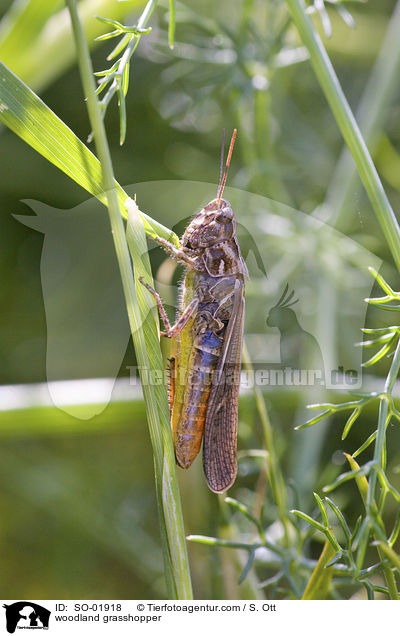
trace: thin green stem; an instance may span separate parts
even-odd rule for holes
[[[398,269],[400,270],[400,228],[363,138],[323,44],[306,11],[304,0],[286,0],[287,7],[298,30],[303,43],[308,49],[311,63],[347,145],[357,166],[358,171],[389,246],[394,260]]]
[[[387,111],[387,106],[391,103],[396,87],[400,61],[400,40],[399,36],[400,22],[400,0],[398,0],[392,14],[384,40],[356,111],[356,116],[363,136],[372,154],[377,144]],[[329,222],[342,230],[348,226],[349,220],[346,216],[355,199],[355,193],[360,187],[357,169],[347,149],[344,148],[336,165],[326,196],[323,206],[327,208]]]
[[[111,74],[113,80],[104,97],[101,102],[102,114],[103,118],[113,96],[118,92],[119,96],[120,124],[120,145],[124,144],[126,133],[126,121],[125,98],[128,89],[129,75],[129,70],[128,66],[131,58],[139,43],[142,36],[141,30],[144,30],[150,18],[158,3],[158,0],[149,0],[136,26],[138,32],[131,36],[126,34],[121,44],[125,45],[126,37],[128,40],[125,50],[118,63],[117,69]],[[108,83],[107,74],[102,81]],[[121,45],[117,45],[119,50]]]
[[[385,393],[391,396],[400,368],[400,339],[399,339],[392,362],[385,384]]]
[[[169,0],[169,19],[168,38],[168,42],[170,49],[174,49],[175,35],[175,26],[176,22],[175,9],[175,0]]]
[[[141,38],[141,34],[135,34],[127,46],[125,51],[119,63],[118,68],[118,73],[122,76],[125,68],[134,52]],[[142,29],[146,27],[150,18],[158,3],[158,0],[149,0],[141,16],[138,21],[137,26],[138,29]]]
[[[388,545],[386,543],[382,542],[380,545],[380,547],[383,551],[389,558],[392,563],[399,571],[400,573],[400,558],[396,552]]]
[[[380,400],[380,405],[378,423],[377,434],[374,452],[374,462],[375,466],[382,466],[382,457],[386,435],[387,421],[389,409],[389,402],[400,367],[400,339],[399,339],[385,384],[384,393]],[[370,476],[367,500],[367,509],[370,510],[375,501],[375,492],[377,480],[377,471],[373,469]]]
[[[346,143],[353,157],[360,177],[363,183],[389,246],[396,265],[400,271],[400,229],[397,221],[356,121],[346,99],[322,42],[306,12],[305,0],[285,0],[302,40],[309,52],[312,65]],[[378,470],[382,467],[389,410],[389,400],[400,366],[400,342],[398,344],[385,386],[385,393],[380,398],[378,426],[375,444],[373,465],[369,477],[366,498],[366,507],[367,515],[364,521],[364,529],[358,552],[358,563],[363,561],[370,531],[375,527],[371,520],[378,516],[377,522],[383,525],[382,520],[377,512],[375,494],[378,476]],[[385,567],[384,572],[391,599],[398,599],[398,593],[393,573],[389,567]],[[380,547],[378,547],[379,555],[383,561],[383,554]]]
[[[374,451],[374,465],[371,471],[368,486],[366,505],[367,515],[370,517],[376,513],[376,506],[375,495],[378,475],[377,468],[382,466],[382,460],[385,443],[389,408],[389,402],[400,367],[400,341],[399,339],[392,362],[385,384],[385,389],[384,393],[380,399],[380,403],[377,434]],[[385,567],[384,572],[391,599],[397,600],[399,596],[394,576],[390,567]],[[381,542],[377,549],[381,559],[383,561],[385,553],[385,548],[391,549],[389,545]],[[378,522],[381,521],[379,514]]]
[[[190,599],[192,595],[181,508],[175,466],[173,460],[172,440],[169,428],[166,390],[159,400],[149,382],[142,382],[146,403],[150,433],[154,451],[157,499],[159,507],[164,563],[169,596],[173,598]],[[66,0],[70,14],[77,51],[79,65],[89,116],[102,169],[103,186],[107,200],[114,243],[120,270],[130,326],[141,373],[151,370],[149,360],[154,351],[147,351],[143,327],[143,320],[133,282],[133,273],[117,191],[115,185],[112,163],[100,107],[97,98],[92,66],[85,35],[79,15],[76,0]],[[141,253],[138,243],[141,237],[145,245],[143,229],[138,213],[132,224],[141,224],[142,236],[131,229],[131,239]],[[160,360],[159,344],[156,339],[153,345],[158,351]],[[148,260],[146,264],[149,270]]]
[[[391,600],[399,600],[400,598],[397,588],[396,581],[394,574],[391,568],[389,566],[384,568],[384,574],[386,582],[388,587],[389,593]],[[378,550],[379,555],[382,562],[386,553],[385,549],[382,549],[381,545]],[[393,555],[394,552],[388,544],[383,543],[383,545],[390,550]]]
[[[261,422],[263,431],[265,447],[268,452],[267,467],[267,471],[271,486],[272,491],[279,511],[279,515],[284,529],[286,546],[290,545],[290,528],[291,524],[288,517],[287,494],[284,480],[280,470],[275,447],[272,427],[265,404],[264,398],[258,386],[254,385],[254,392],[257,408]],[[248,371],[252,371],[252,367],[249,354],[245,342],[243,348],[243,358],[244,366]]]

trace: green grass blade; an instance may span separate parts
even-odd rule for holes
[[[345,141],[353,157],[362,181],[384,234],[397,267],[400,271],[400,228],[394,213],[354,116],[347,101],[326,50],[307,13],[305,4],[303,0],[285,0],[286,4],[303,43],[308,50],[314,71],[327,100]]]
[[[102,187],[101,170],[100,163],[96,157],[58,116],[26,85],[0,61],[0,121],[2,122],[29,145],[85,189],[105,204],[106,198]],[[159,236],[178,244],[178,239],[172,232],[142,212],[142,217],[146,232],[150,236]],[[124,204],[128,196],[120,185],[116,182],[116,188],[122,214],[126,215]]]
[[[166,388],[164,382],[159,383],[143,382],[142,387],[148,410],[148,423],[153,446],[156,470],[156,481],[160,504],[159,508],[163,518],[166,535],[165,539],[172,565],[172,569],[177,599],[192,599],[192,592],[179,491],[177,479]],[[149,284],[153,284],[145,234],[138,208],[131,198],[128,203],[128,221],[127,236],[134,267],[137,303],[136,311],[139,318],[138,329],[133,334],[134,341],[139,367],[147,372],[155,371],[162,374],[164,367],[159,344],[157,313],[153,297],[139,281],[140,276]]]
[[[136,281],[136,290],[133,281],[132,263],[129,252],[128,243],[131,237],[131,250],[133,263],[135,267],[151,278],[151,272],[143,223],[135,202],[129,199],[129,226],[128,242],[125,233],[125,229],[120,212],[120,203],[115,183],[110,151],[99,104],[96,95],[96,89],[90,56],[85,34],[79,14],[77,0],[66,0],[71,19],[72,29],[77,50],[79,68],[90,120],[101,164],[102,180],[104,187],[115,249],[119,266],[129,322],[136,353],[145,399],[153,446],[155,469],[157,499],[160,515],[160,525],[163,547],[163,554],[168,591],[170,598],[192,599],[192,594],[186,550],[179,547],[185,542],[175,467],[170,457],[173,456],[171,433],[169,429],[168,404],[165,386],[161,383],[159,392],[160,400],[156,394],[155,385],[145,374],[152,369],[162,371],[161,355],[155,317],[148,311],[149,305],[141,285]],[[165,457],[174,466],[169,476],[165,474]],[[167,499],[164,495],[164,489],[169,490]],[[153,367],[150,358],[155,358]]]

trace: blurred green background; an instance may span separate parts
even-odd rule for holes
[[[128,126],[125,146],[119,147],[119,120],[115,102],[105,116],[116,176],[121,185],[164,179],[218,182],[221,129],[238,128],[239,133],[228,184],[273,199],[309,214],[316,213],[381,259],[387,280],[398,288],[390,254],[372,210],[357,178],[350,182],[353,163],[342,157],[342,139],[282,1],[187,0],[177,3],[176,46],[172,52],[167,46],[168,2],[161,2],[151,21],[152,33],[143,38],[134,56],[127,106]],[[87,599],[162,598],[165,594],[157,520],[151,449],[139,389],[132,388],[132,400],[115,400],[99,415],[85,423],[40,402],[34,386],[31,403],[21,388],[10,409],[6,391],[0,413],[0,597],[5,598],[77,598]],[[0,129],[0,267],[1,274],[0,385],[35,385],[46,381],[46,325],[40,275],[43,235],[17,222],[12,215],[31,213],[21,199],[37,199],[57,208],[70,209],[87,199],[87,194],[5,128]],[[90,131],[75,61],[68,15],[61,2],[15,2],[0,0],[0,59],[32,88],[83,141]],[[396,213],[400,206],[400,84],[391,80],[386,94],[361,101],[397,3],[392,0],[345,3],[356,23],[353,30],[329,7],[333,36],[323,39],[353,110],[363,103],[362,118],[376,105],[375,127],[368,139],[377,167]],[[305,391],[276,389],[267,391],[267,400],[285,475],[296,479],[305,508],[312,509],[311,492],[343,470],[341,451],[349,447],[340,441],[341,421],[334,420],[313,431],[307,454],[299,465],[294,426],[305,419]],[[199,598],[264,598],[254,574],[237,586],[244,554],[189,545],[195,596]],[[235,536],[250,530],[231,517],[204,485],[199,461],[181,480],[186,533]],[[106,31],[92,16],[99,14],[133,24],[145,3],[81,0],[96,71],[105,68],[111,43],[93,44],[93,35]],[[260,425],[251,395],[241,400],[239,448],[262,448]],[[244,460],[232,495],[251,503],[260,465]],[[341,504],[354,519],[360,505],[354,484],[340,491]],[[389,474],[396,485],[395,468],[399,460],[399,432],[390,430]],[[365,430],[374,428],[374,412],[349,439],[353,449],[365,439]],[[127,366],[136,364],[131,343],[120,368],[119,378],[129,376]],[[373,308],[367,318],[368,325],[390,324]],[[332,347],[347,346],[345,334],[335,334]],[[157,270],[164,257],[159,250],[152,250],[153,265]],[[173,227],[175,214],[170,210],[158,220]],[[314,471],[302,481],[302,467],[311,463]],[[383,362],[373,372],[384,375],[388,363]],[[284,278],[271,285],[274,291],[286,282]],[[265,294],[265,288],[253,289],[249,294]],[[384,80],[388,62],[377,76]],[[391,62],[400,56],[393,46]],[[274,518],[273,504],[266,515]],[[335,322],[334,307],[328,316]],[[262,579],[262,560],[257,571]],[[321,20],[313,16],[321,31]]]

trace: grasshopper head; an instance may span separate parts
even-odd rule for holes
[[[182,244],[190,249],[197,250],[211,247],[220,243],[234,238],[236,233],[236,223],[233,211],[229,202],[223,199],[215,199],[205,206],[193,219],[187,228],[182,239]]]

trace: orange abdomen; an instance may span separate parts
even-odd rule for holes
[[[210,331],[206,331],[200,336],[195,337],[188,360],[188,369],[178,368],[175,383],[184,382],[183,390],[175,392],[175,397],[172,414],[172,419],[176,460],[183,468],[187,468],[192,464],[200,449],[202,440],[210,390],[214,372],[218,362],[223,340]]]

